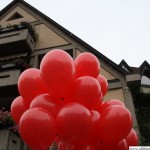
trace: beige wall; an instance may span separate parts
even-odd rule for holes
[[[75,58],[76,57],[83,52],[79,51],[81,50],[76,49],[75,56],[76,54]]]
[[[107,80],[112,80],[117,78],[115,77],[103,68],[101,66],[100,74],[104,76]]]
[[[38,40],[35,46],[35,49],[41,49],[49,47],[53,47],[58,46],[69,44],[69,43],[57,34],[50,29],[45,25],[44,24],[40,24],[40,25],[35,26],[35,29],[38,34],[39,35]]]
[[[37,19],[35,18],[20,7],[18,6],[14,9],[0,21],[0,25],[3,27],[5,27],[9,24],[13,25],[14,24],[18,24],[23,21],[32,22],[37,21]],[[23,18],[17,19],[10,21],[6,21],[16,12],[18,12],[21,16],[22,14]]]
[[[106,101],[112,99],[116,99],[122,101],[124,103],[125,103],[124,98],[123,92],[121,88],[117,89],[115,89],[109,90],[105,96],[104,97],[104,101]]]

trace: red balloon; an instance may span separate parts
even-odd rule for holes
[[[90,145],[87,145],[85,149],[82,150],[97,150],[94,146]]]
[[[128,109],[127,109],[124,107],[118,105],[110,107],[102,112],[101,115],[99,123],[99,132],[101,140],[105,143],[110,144],[115,144],[124,139],[129,133],[132,127],[132,119],[131,114]]]
[[[19,128],[20,130],[20,134],[25,143],[30,147],[34,149],[43,150],[45,150],[50,146],[54,139],[56,135],[56,127],[55,122],[53,116],[44,109],[42,108],[34,108],[27,110],[22,116],[20,120]]]
[[[130,132],[126,138],[125,138],[127,142],[128,146],[138,146],[138,138],[137,134],[133,128],[132,128]]]
[[[99,112],[95,110],[91,110],[93,125],[93,131],[91,135],[91,142],[89,142],[93,145],[97,145],[100,141],[100,137],[98,133],[97,135],[99,128],[99,124],[100,116],[101,116]]]
[[[105,111],[103,110],[107,109],[112,106],[119,105],[125,107],[124,103],[119,100],[115,99],[110,99],[112,100],[109,100],[105,102],[104,101],[100,107],[100,112]]]
[[[107,80],[104,76],[100,75],[98,75],[97,79],[101,87],[101,91],[104,97],[107,92],[108,90],[108,84]]]
[[[73,146],[69,147],[69,150],[98,150],[92,145],[79,145],[77,146]]]
[[[66,143],[72,144],[81,143],[79,144],[83,143],[81,144],[88,142],[90,136],[92,131],[92,116],[90,112],[87,108],[82,105],[78,103],[71,103],[64,105],[64,106],[60,111],[57,116],[56,121],[58,132],[58,134],[62,140],[63,141]]]
[[[65,95],[68,91],[67,90],[71,85],[73,81],[74,77],[75,69],[74,62],[71,56],[66,52],[62,50],[57,49],[49,52],[45,55],[41,62],[40,68],[41,74],[42,72],[42,77],[46,86],[47,86],[52,95],[56,97],[61,100],[62,99],[64,99]]]
[[[76,76],[76,78],[83,76],[91,76],[95,78],[97,78],[97,77],[100,72],[100,65],[99,61],[96,56],[90,53],[86,52],[82,53],[78,56],[77,57],[75,60]]]
[[[104,102],[103,101],[103,96],[101,92],[101,96],[99,102],[99,103],[94,106],[93,109],[99,112],[100,114],[101,112],[101,107]]]
[[[120,140],[119,144],[118,144],[116,149],[114,150],[129,150],[126,140],[125,139],[121,141]]]
[[[20,119],[22,115],[28,108],[26,104],[25,103],[24,99],[20,96],[16,97],[18,98],[15,98],[11,105],[11,114],[16,124],[19,124]]]
[[[41,75],[39,70],[34,68],[32,68],[25,70],[20,76],[18,82],[18,89],[21,96],[25,99],[29,106],[30,104],[30,103],[36,96],[40,94],[48,92],[47,91],[47,89],[45,87],[41,78]]]
[[[118,143],[116,144],[108,144],[101,142],[100,143],[97,148],[99,150],[128,150],[128,146],[127,145],[126,140],[123,140]]]
[[[75,102],[78,102],[88,107],[89,108],[93,107],[93,106],[98,104],[100,102],[101,94],[101,89],[99,84],[95,78],[88,76],[85,76],[81,77],[77,79],[76,80],[74,84],[73,97],[72,97]]]
[[[56,100],[50,95],[46,93],[44,94],[42,94],[33,99],[33,100],[30,105],[30,108],[40,107],[45,109],[50,112],[53,116],[53,117],[57,117],[56,116],[60,108],[59,104],[58,104],[57,100]]]

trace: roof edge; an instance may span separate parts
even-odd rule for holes
[[[63,27],[59,24],[44,14],[34,7],[32,6],[28,3],[23,0],[14,0],[9,4],[6,7],[0,11],[0,17],[3,14],[14,5],[18,3],[19,2],[20,2],[30,9],[35,12],[42,17],[47,21],[51,23],[58,28],[71,37],[75,40],[79,42],[80,44],[89,49],[92,53],[96,55],[100,58],[109,63],[109,65],[117,69],[120,73],[125,74],[127,74],[125,70],[121,68],[121,67],[111,60],[104,55],[88,44],[72,33],[68,30]]]

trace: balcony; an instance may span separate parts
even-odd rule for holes
[[[28,53],[28,54],[32,53],[32,52],[34,48],[34,41],[29,28],[25,27],[20,25],[20,26],[8,28],[0,29],[0,57],[4,57],[12,55],[20,54],[24,53]]]
[[[0,99],[0,108],[4,107],[8,110],[10,109],[12,101],[15,100],[13,99],[19,95],[17,87],[17,82],[20,74],[20,70],[14,69],[15,70],[5,71],[1,72],[0,75],[0,92],[1,90]]]

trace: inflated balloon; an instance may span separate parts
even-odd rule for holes
[[[30,147],[34,149],[43,150],[45,150],[50,146],[54,139],[56,135],[56,128],[55,121],[52,115],[46,110],[42,108],[34,108],[27,110],[22,116],[20,120],[19,128],[20,130],[20,134],[25,143]]]
[[[62,50],[57,49],[49,52],[45,55],[41,62],[40,69],[42,76],[43,79],[45,84],[48,88],[52,95],[53,95],[61,100],[61,99],[64,100],[65,94],[66,91],[69,90],[69,85],[70,87],[74,78],[75,69],[74,62],[71,56],[66,52]]]
[[[103,100],[103,96],[101,92],[101,96],[99,102],[99,103],[94,106],[93,109],[99,112],[100,114],[101,112],[101,107],[104,102]]]
[[[99,124],[100,116],[101,116],[99,112],[95,110],[91,110],[93,125],[93,130],[91,135],[91,139],[90,143],[93,145],[97,145],[100,141],[99,133],[98,135],[97,133],[99,129]]]
[[[98,150],[94,147],[96,146],[90,145],[88,145],[85,147],[86,148],[82,150]]]
[[[77,79],[76,80],[74,84],[74,86],[73,97],[72,97],[75,102],[77,102],[81,103],[89,108],[89,107],[93,107],[93,106],[98,104],[100,102],[101,94],[101,88],[99,84],[95,78],[88,76],[85,76],[81,77]]]
[[[127,145],[126,140],[123,140],[118,143],[116,144],[107,144],[102,142],[101,141],[97,147],[98,150],[128,150],[128,146]]]
[[[44,84],[43,83],[40,72],[39,70],[34,68],[32,68],[25,70],[20,76],[18,82],[18,89],[20,94],[28,103],[30,106],[30,103],[34,98],[40,94],[48,92],[47,91],[47,89],[46,89]]]
[[[130,113],[128,109],[119,105],[115,105],[115,106],[110,107],[102,112],[101,115],[99,125],[99,130],[100,138],[104,143],[109,144],[116,144],[120,141],[124,139],[129,133],[132,127],[132,118]]]
[[[101,87],[101,91],[104,97],[107,92],[108,90],[108,84],[107,80],[104,76],[100,75],[98,75],[97,79]]]
[[[60,105],[56,99],[55,99],[50,95],[46,93],[44,94],[38,95],[38,96],[34,98],[30,105],[30,108],[40,107],[45,109],[50,112],[51,112],[51,113],[53,116],[55,118],[61,106]]]
[[[100,108],[100,112],[105,111],[103,110],[107,109],[112,106],[119,105],[125,107],[124,103],[119,100],[115,99],[110,99],[112,100],[109,100],[105,102],[103,102]]]
[[[89,110],[84,106],[78,103],[71,103],[64,105],[64,106],[60,111],[56,119],[57,126],[58,132],[58,134],[62,140],[63,141],[66,143],[73,144],[79,143],[82,144],[88,142],[89,139],[92,131],[92,116]]]
[[[28,108],[28,107],[25,102],[23,98],[20,96],[18,96],[18,97],[14,99],[11,105],[11,114],[16,124],[19,124],[20,119],[22,115]]]
[[[76,76],[76,78],[83,76],[91,76],[95,78],[97,78],[97,77],[100,72],[100,65],[99,61],[96,56],[90,53],[86,52],[83,53],[80,54],[80,56],[79,54],[75,60]]]
[[[128,145],[129,146],[138,146],[138,138],[137,134],[133,128],[132,128],[130,132],[126,138],[125,138]]]
[[[75,146],[69,147],[69,150],[98,150],[92,145],[77,145],[79,146]]]
[[[17,97],[13,102],[11,106],[11,113],[16,123],[19,124],[20,134],[25,143],[33,150],[47,150],[53,142],[58,144],[58,149],[61,150],[114,150],[127,150],[129,146],[136,146],[138,142],[137,135],[132,128],[132,118],[129,111],[121,101],[114,99],[104,102],[102,102],[103,98],[107,92],[108,88],[108,83],[105,77],[99,74],[100,72],[100,64],[95,55],[87,52],[81,54],[74,60],[65,50],[55,49],[47,53],[43,58],[40,65],[40,69],[31,68],[24,71],[20,76],[18,82],[18,90],[21,96]]]
[[[121,141],[120,140],[119,144],[118,144],[116,149],[113,150],[129,150],[126,140],[125,139]]]

